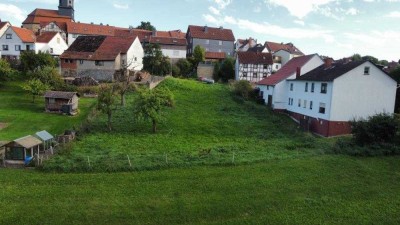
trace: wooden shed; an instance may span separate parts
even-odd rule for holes
[[[46,112],[50,112],[63,113],[70,115],[74,115],[77,114],[78,110],[78,106],[79,98],[78,94],[75,92],[65,92],[53,91],[49,91],[44,94],[45,100],[45,104],[46,104],[45,108]]]
[[[5,145],[5,160],[6,164],[17,165],[24,165],[26,160],[36,155],[40,155],[40,146],[41,146],[43,142],[37,138],[33,136],[30,135],[25,137],[17,139]]]

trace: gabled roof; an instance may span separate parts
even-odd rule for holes
[[[39,43],[48,43],[59,33],[57,32],[45,32],[43,33],[36,38],[36,42]]]
[[[249,52],[263,52],[265,48],[266,47],[260,44],[257,44],[257,45],[248,49]]]
[[[39,139],[43,141],[47,141],[55,138],[54,137],[54,136],[49,133],[50,132],[45,131],[42,131],[38,132],[35,134]]]
[[[252,52],[238,52],[238,59],[240,64],[263,64],[272,65],[273,63],[272,54],[268,53]]]
[[[134,37],[138,37],[141,43],[142,42],[148,42],[149,39],[152,34],[152,31],[145,30],[139,29],[131,29],[119,28],[115,30],[115,36],[126,37],[130,37],[128,36]]]
[[[265,42],[265,46],[270,52],[274,53],[279,51],[280,50],[284,50],[292,54],[299,55],[304,55],[298,48],[291,43],[283,44],[284,43],[267,42],[269,41]]]
[[[0,29],[1,29],[7,25],[7,24],[11,24],[7,21],[1,21],[0,19]]]
[[[188,35],[190,32],[190,36],[194,38],[203,39],[217,40],[226,41],[230,41],[234,42],[235,38],[233,33],[231,29],[218,28],[203,26],[198,26],[190,25],[188,29]]]
[[[33,32],[33,31],[23,28],[20,28],[12,26],[9,29],[11,28],[17,35],[21,40],[22,42],[27,43],[34,43],[36,41],[36,37]]]
[[[37,138],[33,136],[30,135],[16,140],[14,140],[15,143],[27,149],[38,146],[38,145],[42,144],[42,141]]]
[[[93,35],[97,35],[114,36],[115,34],[116,27],[112,26],[106,25],[88,24],[86,23],[66,22],[67,28],[67,33],[76,34]]]
[[[362,61],[355,61],[347,63],[337,63],[333,64],[328,68],[327,69],[325,65],[322,65],[307,73],[294,80],[317,81],[328,81],[326,82],[332,81],[341,76],[361,65],[368,61]]]
[[[78,94],[75,92],[69,92],[53,91],[47,91],[44,96],[46,98],[62,99],[66,99],[67,100],[71,99],[76,95]]]
[[[53,22],[51,21],[60,22],[68,22],[72,21],[71,17],[58,14],[58,10],[38,9],[39,8],[36,9],[30,13],[22,24],[39,24],[42,22]]]
[[[132,45],[135,39],[134,37],[123,37],[101,36],[79,36],[74,42],[59,58],[66,59],[76,59],[94,60],[113,61],[120,53],[125,54],[129,49]]]
[[[300,57],[296,57],[292,59],[279,70],[274,74],[273,74],[257,83],[260,85],[268,85],[273,86],[284,80],[288,78],[295,73],[296,73],[297,69],[297,68],[302,67],[310,60],[315,56],[317,56],[317,54],[313,54],[313,55],[302,56]]]
[[[187,41],[184,37],[183,39],[181,38],[162,37],[161,37],[150,37],[149,39],[149,43],[155,44],[166,45],[174,45],[183,46],[187,46]]]
[[[205,57],[207,59],[225,59],[226,57],[226,56],[225,52],[206,52]]]

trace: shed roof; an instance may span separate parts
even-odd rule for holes
[[[42,141],[35,137],[31,135],[15,140],[14,141],[14,142],[23,147],[28,149],[39,145],[42,144]]]
[[[53,139],[54,139],[54,135],[53,137],[49,132],[45,131],[39,131],[41,132],[37,132],[36,135],[40,139],[43,141],[47,141]]]
[[[78,94],[75,92],[68,92],[52,91],[47,91],[44,96],[46,98],[64,99],[70,99],[74,97],[74,96]]]

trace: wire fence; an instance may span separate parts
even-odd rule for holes
[[[38,168],[44,171],[73,172],[106,172],[129,171],[155,170],[164,168],[185,167],[198,166],[202,165],[219,166],[224,165],[226,166],[276,160],[280,160],[310,157],[320,155],[321,153],[309,150],[303,151],[283,151],[278,153],[264,152],[208,152],[192,154],[185,154],[180,152],[131,154],[105,155],[57,155],[45,162],[38,165]]]

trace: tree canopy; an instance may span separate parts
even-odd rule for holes
[[[199,63],[205,61],[205,49],[199,45],[197,45],[194,49],[193,54],[194,60],[196,64],[196,68],[197,67]]]
[[[47,53],[43,53],[39,52],[38,54],[32,51],[23,51],[25,52],[21,52],[20,58],[22,70],[26,72],[28,71],[32,71],[46,67],[56,67],[57,65],[57,61],[51,55]]]
[[[106,84],[104,84],[100,86],[98,100],[97,109],[101,111],[103,113],[107,115],[107,127],[110,132],[112,129],[112,117],[113,111],[117,109],[116,108],[117,100],[114,87]]]
[[[138,95],[135,101],[134,112],[135,119],[139,121],[143,120],[152,121],[152,127],[153,133],[157,133],[157,125],[165,119],[163,110],[168,107],[173,107],[175,103],[174,102],[174,97],[172,93],[166,88],[158,88],[153,90],[149,89],[141,89],[138,91]]]
[[[159,75],[163,76],[171,73],[171,66],[169,58],[164,56],[163,55],[159,45],[157,44],[149,44],[145,46],[145,56],[143,59],[143,70],[147,71],[154,75]]]
[[[140,29],[152,31],[156,31],[156,29],[149,21],[145,22],[146,21],[141,21],[141,24],[135,28]]]
[[[216,63],[214,66],[213,76],[215,80],[220,80],[223,82],[227,82],[230,80],[235,78],[235,61],[233,58],[229,57],[228,57],[221,63]]]
[[[32,102],[35,103],[35,100],[36,96],[40,96],[41,95],[45,92],[51,88],[46,84],[45,84],[38,79],[32,79],[28,81],[24,85],[23,83],[22,88],[25,90],[29,92],[32,96]]]
[[[0,81],[4,81],[10,79],[14,71],[11,67],[9,63],[6,60],[0,59]]]

